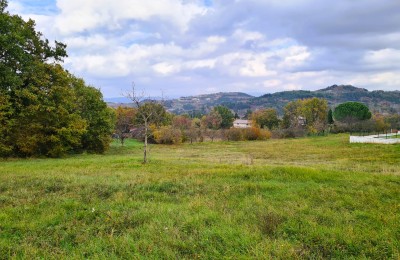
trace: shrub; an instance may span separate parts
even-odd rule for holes
[[[239,141],[243,140],[243,133],[242,129],[234,128],[230,128],[232,129],[229,129],[224,132],[225,138],[229,141]]]
[[[306,130],[300,127],[294,127],[292,128],[282,129],[274,130],[272,133],[272,137],[275,138],[279,139],[284,138],[291,138],[302,137],[306,135]]]
[[[266,140],[270,138],[271,138],[271,133],[269,130],[265,129],[261,129],[257,127],[253,127],[251,128],[247,128],[242,130],[243,132],[243,139],[246,140]]]
[[[249,128],[243,129],[243,139],[246,140],[257,140],[261,134],[261,129],[256,127],[253,127]]]
[[[182,134],[180,130],[176,129],[171,126],[163,126],[158,129],[154,131],[154,138],[157,143],[162,144],[177,144],[182,143]]]
[[[265,140],[270,139],[272,135],[271,131],[270,131],[266,129],[260,129],[259,135],[257,139],[258,140]]]
[[[255,140],[266,140],[270,138],[271,138],[271,133],[269,130],[265,129],[261,129],[257,127],[254,127],[250,128],[241,129],[237,128],[232,128],[225,131],[224,134],[225,138],[229,141],[235,141],[250,140],[248,141]]]

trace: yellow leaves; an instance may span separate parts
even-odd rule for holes
[[[287,127],[289,126],[296,127],[306,125],[309,132],[314,134],[323,131],[327,122],[328,108],[327,102],[325,99],[313,98],[297,100],[287,104],[285,108],[285,116]]]
[[[152,131],[155,139],[157,143],[164,144],[178,144],[182,143],[182,134],[180,130],[176,129],[171,126],[163,126],[158,129]]]

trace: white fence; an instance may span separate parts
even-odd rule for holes
[[[387,144],[393,144],[400,143],[400,138],[394,138],[391,136],[395,136],[400,135],[400,131],[398,134],[377,135],[361,136],[350,136],[350,143],[368,143]]]

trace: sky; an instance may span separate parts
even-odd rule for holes
[[[51,41],[57,40],[66,44],[69,57],[65,60],[64,67],[90,85],[100,88],[105,98],[118,97],[130,90],[133,82],[136,87],[150,96],[176,97],[221,92],[243,92],[257,96],[267,93],[290,90],[315,90],[336,84],[349,84],[371,90],[400,90],[400,0],[338,0],[334,1],[312,0],[108,0],[9,0],[9,13],[21,15],[25,19],[31,18],[36,21],[38,31]]]

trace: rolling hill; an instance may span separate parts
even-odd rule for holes
[[[260,108],[270,107],[275,108],[282,114],[283,108],[288,102],[300,99],[316,97],[326,99],[330,107],[334,107],[339,104],[349,101],[355,101],[365,103],[373,112],[388,113],[400,113],[400,91],[369,91],[365,89],[356,87],[349,85],[334,85],[329,87],[315,91],[307,91],[303,90],[293,91],[286,91],[268,94],[258,97],[254,97],[244,93],[221,93],[204,95],[187,97],[167,101],[166,106],[169,111],[179,114],[196,112],[201,113],[208,112],[213,106],[220,105],[226,106],[242,115],[244,115],[248,109],[253,110]]]
[[[374,91],[369,91],[363,88],[359,88],[349,85],[334,85],[326,88],[314,91],[299,90],[295,91],[286,91],[263,95],[259,97],[255,97],[241,92],[225,92],[193,96],[182,97],[178,99],[173,99],[165,101],[165,105],[168,111],[177,114],[182,114],[186,113],[194,115],[208,113],[214,106],[223,105],[228,107],[242,116],[249,110],[253,110],[270,107],[276,108],[281,115],[284,107],[288,102],[299,99],[312,98],[312,97],[323,98],[327,100],[330,107],[334,107],[341,103],[349,101],[355,101],[365,103],[373,112],[386,113],[400,113],[400,91],[384,91],[380,90]],[[116,106],[118,103],[109,103],[110,106]]]

